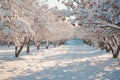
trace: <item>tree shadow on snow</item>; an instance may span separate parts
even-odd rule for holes
[[[42,71],[37,70],[39,71],[37,72],[29,74],[31,75],[23,76],[16,76],[15,78],[11,78],[9,79],[16,80],[120,80],[120,71],[116,70],[110,71],[108,69],[108,71],[104,69],[108,66],[107,65],[106,63],[110,64],[108,63],[110,63],[109,60],[105,61],[104,63],[100,63],[94,66],[90,64],[92,63],[89,61],[78,63],[73,63],[63,67],[58,66],[52,67],[50,67]],[[115,65],[111,65],[111,67],[115,67]]]
[[[64,54],[61,53],[61,54],[49,56],[44,58],[45,59],[54,60],[56,60],[69,59],[67,60],[72,59],[81,58],[79,59],[84,58],[89,57],[87,58],[98,56],[103,54],[107,54],[106,53],[105,51],[102,51],[98,49],[99,50],[93,49],[95,50],[90,50],[85,52],[79,51],[73,51],[71,50]]]
[[[88,58],[93,57],[94,57],[105,54],[105,51],[102,51],[98,49],[96,51],[96,48],[92,48],[83,50],[82,48],[78,50],[79,49],[74,49],[74,47],[72,48],[69,45],[69,47],[71,50],[68,51],[63,54],[62,55],[62,51],[61,54],[51,55],[44,58],[44,59],[40,59],[40,63],[42,60],[45,61],[58,61],[58,63],[52,67],[42,67],[45,69],[41,70],[38,68],[36,69],[39,69],[35,72],[34,73],[31,66],[31,69],[22,71],[19,75],[20,76],[17,76],[9,78],[11,80],[120,80],[120,73],[119,69],[117,70],[116,68],[120,67],[120,66],[115,66],[115,64],[118,64],[112,61],[114,59],[110,58],[106,60],[104,60],[86,59],[85,61],[81,62],[77,61],[75,62],[72,60],[77,59],[82,59],[88,57]],[[64,65],[64,59],[65,60],[70,60],[71,62],[68,61],[68,63]],[[23,74],[23,73],[29,73],[24,75]],[[59,60],[63,61],[59,63]],[[86,48],[85,45],[84,48]],[[39,62],[38,64],[40,64]],[[62,65],[59,65],[60,64]]]
[[[10,51],[0,54],[0,62],[15,61],[18,60],[25,60],[21,57],[17,57],[16,59],[15,54],[14,52],[8,52]],[[22,51],[22,54],[21,52],[20,56],[26,53],[24,52],[26,51]]]
[[[64,61],[63,61],[63,65],[56,65],[53,67],[48,67],[43,69],[45,70],[39,70],[39,68],[37,72],[31,72],[31,74],[24,76],[17,76],[13,78],[11,78],[9,79],[16,80],[120,80],[120,73],[119,69],[117,70],[116,68],[120,67],[120,66],[116,66],[114,65],[118,63],[111,60],[115,60],[111,58],[110,58],[106,60],[101,61],[103,60],[97,60],[99,61],[92,59],[94,60],[89,60],[89,59],[82,62],[74,62],[74,61],[69,63],[69,62],[65,65],[64,66]],[[65,60],[63,59],[67,60],[71,60],[71,61],[77,58],[80,59],[82,59],[86,57],[90,58],[91,57],[95,57],[100,55],[105,54],[105,51],[97,50],[94,48],[93,47],[91,51],[88,50],[87,52],[83,52],[82,54],[81,50],[77,53],[72,53],[76,51],[69,50],[67,53],[63,54],[61,54],[50,56],[43,58],[49,61],[53,61],[55,60],[57,61],[62,60],[60,61]]]

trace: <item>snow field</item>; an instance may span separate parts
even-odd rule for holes
[[[24,50],[22,54],[19,58],[15,58],[14,55],[14,51],[13,47],[7,48],[3,47],[0,47],[0,80],[120,80],[120,67],[117,62],[117,60],[113,59],[111,54],[104,51],[102,51],[99,49],[94,48],[87,45],[82,44],[80,45],[63,45],[59,47],[46,49],[42,48],[41,50],[37,51],[35,47],[32,46],[32,50],[29,55],[24,55]]]

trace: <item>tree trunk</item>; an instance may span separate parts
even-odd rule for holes
[[[27,43],[27,50],[26,54],[28,54],[30,51],[30,38],[29,41]]]
[[[105,47],[106,52],[110,52],[110,49],[107,44]]]
[[[63,44],[63,41],[59,41],[58,47],[59,46]]]
[[[117,49],[115,55],[114,53],[114,58],[117,58],[120,52],[120,45],[118,44],[116,39],[114,35],[113,37],[114,41],[114,45],[115,43],[117,45]]]
[[[23,43],[20,47],[18,51],[17,48],[16,46],[15,48],[15,57],[18,57],[24,46],[26,41],[26,37]]]
[[[41,41],[40,43],[40,41],[37,43],[34,42],[34,44],[37,48],[38,51],[40,48]]]
[[[15,56],[16,57],[18,57],[23,48],[23,47],[25,43],[23,43],[20,47],[20,48],[17,52]]]
[[[113,58],[115,58],[114,51],[110,43],[108,42],[105,37],[103,38],[106,42],[107,41],[107,45],[109,46],[109,48],[111,51],[113,55]]]
[[[27,50],[26,54],[28,54],[30,51],[30,47],[31,46],[27,45]]]
[[[107,42],[108,46],[109,46],[111,51],[113,55],[113,58],[115,58],[114,51],[112,47],[109,42]]]
[[[39,47],[41,46],[37,46],[37,50],[39,50]]]
[[[117,50],[113,57],[113,58],[117,58],[120,52],[120,46],[118,46]]]
[[[17,45],[15,48],[15,57],[17,57]]]
[[[46,42],[47,46],[46,44],[46,48],[47,50],[50,44],[50,42],[48,41]]]
[[[41,49],[40,48],[41,42],[39,42],[37,46],[37,50]]]

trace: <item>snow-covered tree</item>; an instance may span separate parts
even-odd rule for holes
[[[68,21],[73,25],[76,26],[75,31],[76,32],[74,32],[77,37],[84,39],[84,41],[88,44],[92,46],[96,46],[102,48],[102,49],[106,49],[106,51],[111,51],[113,55],[114,58],[117,58],[119,53],[120,53],[120,24],[119,26],[120,20],[120,0],[58,0],[60,1],[67,7],[66,14],[64,14],[68,17]]]
[[[8,43],[13,42],[15,46],[15,56],[18,57],[25,43],[28,43],[30,38],[33,38],[34,34],[35,34],[33,30],[31,29],[31,25],[30,21],[28,21],[30,17],[31,11],[29,11],[29,8],[31,7],[27,7],[31,4],[32,4],[33,1],[35,1],[35,0],[31,0],[27,2],[26,2],[27,0],[26,1],[18,0],[1,0],[0,5],[1,5],[0,8],[1,19],[0,24],[1,22],[0,29],[0,36],[3,38],[0,38],[0,40],[5,41]]]
[[[53,34],[51,37],[50,41],[53,42],[55,42],[56,45],[56,43],[60,44],[66,40],[72,38],[73,36],[73,26],[72,26],[67,22],[64,20],[62,16],[60,16],[59,12],[60,11],[55,8],[57,7],[50,9],[49,15],[51,16],[51,19],[47,21],[49,21],[48,24],[52,27],[50,28]]]
[[[48,9],[47,5],[42,5],[44,6],[40,6],[42,7],[38,9],[40,10],[37,10],[34,20],[35,24],[33,28],[35,30],[36,34],[34,41],[34,42],[38,49],[39,49],[40,43],[43,42],[47,42],[47,44],[46,48],[48,48],[50,43],[50,42],[57,43],[60,41],[60,42],[65,40],[70,38],[71,36],[72,38],[73,33],[72,35],[73,30],[72,27],[70,27],[69,23],[66,22],[61,19],[58,14],[54,14],[58,11],[56,8]],[[41,11],[40,13],[38,12]],[[68,37],[69,35],[69,38]]]

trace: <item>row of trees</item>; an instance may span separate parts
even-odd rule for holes
[[[51,42],[58,43],[59,41],[60,45],[63,41],[72,37],[73,27],[67,27],[71,25],[69,24],[64,21],[57,15],[51,11],[52,10],[48,8],[48,5],[42,5],[43,2],[35,0],[0,0],[0,41],[3,42],[3,41],[8,43],[9,46],[12,42],[15,46],[15,57],[18,57],[20,53],[25,45],[27,46],[27,51],[25,52],[29,53],[30,49],[31,42],[32,43],[39,49],[41,42],[47,42],[47,44],[46,48],[48,48],[50,43]],[[54,9],[54,11],[57,11],[57,9]]]
[[[95,29],[93,33],[93,30],[86,28],[80,28],[75,30],[76,32],[75,33],[78,38],[82,38],[84,42],[85,43],[91,46],[99,48],[103,50],[106,50],[106,52],[111,52],[113,57],[113,58],[117,58],[117,59],[120,65],[119,59],[120,49],[120,35],[119,30],[111,28],[107,28],[106,30],[103,29],[107,26],[103,26],[101,29],[101,26],[99,30],[98,28],[95,32]],[[87,30],[85,31],[83,33],[83,30]],[[81,34],[78,34],[79,33]]]
[[[68,18],[67,20],[73,25],[75,26],[75,32],[74,34],[79,38],[83,39],[85,43],[89,44],[89,45],[98,47],[102,49],[104,49],[108,52],[111,52],[113,54],[113,58],[118,58],[118,57],[120,53],[120,20],[120,0],[57,0],[66,6],[67,8],[67,10],[64,10],[64,16],[67,16]]]

